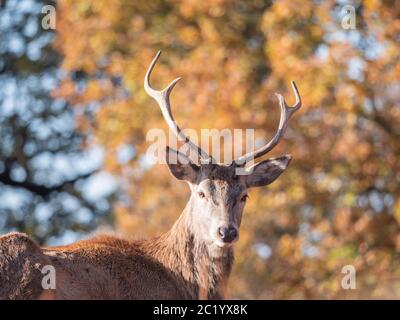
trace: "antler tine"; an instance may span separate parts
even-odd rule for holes
[[[294,81],[291,82],[295,96],[296,100],[295,104],[291,107],[288,106],[284,98],[281,94],[275,93],[278,98],[281,111],[279,126],[277,131],[273,138],[265,145],[257,150],[244,155],[238,158],[235,162],[239,165],[243,165],[251,160],[255,159],[264,155],[273,149],[277,145],[284,135],[288,125],[288,122],[293,113],[300,108],[302,103],[301,98],[296,85]]]
[[[173,117],[171,110],[170,103],[170,95],[173,89],[177,83],[181,78],[180,77],[172,81],[167,87],[160,91],[153,89],[150,84],[150,77],[156,63],[160,57],[161,51],[158,52],[152,61],[146,73],[144,81],[144,86],[145,90],[152,98],[156,100],[167,123],[169,127],[174,133],[178,138],[187,143],[190,148],[198,153],[199,157],[206,161],[210,161],[210,156],[203,150],[195,144],[185,135],[177,124]]]

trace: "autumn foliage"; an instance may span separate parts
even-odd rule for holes
[[[400,2],[368,0],[355,3],[356,28],[345,30],[340,23],[343,15],[341,1],[320,1],[282,0],[278,1],[178,0],[129,1],[59,0],[57,11],[57,32],[55,47],[63,56],[64,80],[52,95],[68,99],[79,112],[78,123],[80,132],[94,136],[91,141],[104,147],[106,157],[104,167],[119,179],[123,193],[114,210],[116,229],[132,237],[146,237],[166,231],[178,216],[189,196],[188,186],[171,178],[165,165],[149,165],[145,157],[147,148],[146,133],[153,128],[168,129],[157,106],[143,91],[143,80],[146,69],[157,50],[164,50],[152,80],[155,88],[162,88],[179,75],[183,77],[172,96],[174,114],[181,127],[199,130],[203,128],[254,128],[259,142],[270,138],[277,126],[279,110],[274,92],[282,93],[290,104],[294,101],[289,81],[296,80],[303,99],[303,107],[292,119],[285,138],[272,155],[291,153],[294,159],[286,173],[269,187],[252,191],[245,211],[233,274],[230,280],[229,296],[235,298],[400,298],[400,292],[400,130],[400,67],[399,58]],[[357,269],[357,290],[345,290],[341,288],[342,267],[349,264]]]

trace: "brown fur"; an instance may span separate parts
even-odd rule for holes
[[[13,233],[0,237],[0,299],[191,299],[206,298],[217,299],[222,297],[219,286],[221,279],[228,277],[232,262],[232,251],[229,249],[216,259],[210,257],[204,244],[198,243],[187,227],[187,215],[185,211],[170,231],[160,237],[141,241],[130,241],[107,235],[98,236],[66,246],[39,248],[27,235],[20,233]],[[53,265],[56,270],[56,290],[43,290],[41,285],[42,275],[40,271],[44,265]]]
[[[50,264],[50,260],[43,254],[41,250],[29,237],[24,234],[18,233],[11,233],[0,238],[0,299],[33,299],[38,297],[42,291],[41,282],[42,276],[41,271],[41,265]]]
[[[172,228],[165,234],[152,239],[137,241],[131,241],[112,236],[99,236],[64,246],[39,248],[26,234],[13,233],[0,237],[0,299],[200,299],[222,299],[233,262],[233,243],[237,238],[227,241],[222,241],[219,234],[220,227],[231,226],[238,230],[240,226],[245,200],[242,200],[247,191],[250,182],[256,181],[257,187],[263,179],[269,183],[278,177],[286,168],[290,160],[287,156],[277,159],[267,160],[258,164],[253,173],[247,176],[236,176],[234,165],[226,166],[215,164],[207,164],[197,167],[193,164],[183,164],[179,162],[169,167],[175,177],[188,181],[192,192],[190,199],[185,209]],[[52,265],[56,271],[56,290],[42,290],[42,280],[44,276],[41,271],[45,265]]]

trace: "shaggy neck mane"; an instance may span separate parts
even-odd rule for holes
[[[191,200],[189,202],[179,218],[170,230],[166,233],[152,240],[146,241],[147,252],[171,272],[178,279],[190,299],[219,299],[223,298],[233,262],[233,251],[231,248],[227,249],[221,249],[218,254],[211,254],[206,244],[199,239],[192,230],[194,227],[191,222],[192,210]]]

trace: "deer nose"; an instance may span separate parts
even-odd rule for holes
[[[236,239],[238,234],[238,233],[236,228],[231,226],[232,227],[225,228],[227,227],[221,227],[218,229],[218,233],[222,241],[226,243],[230,243]]]

